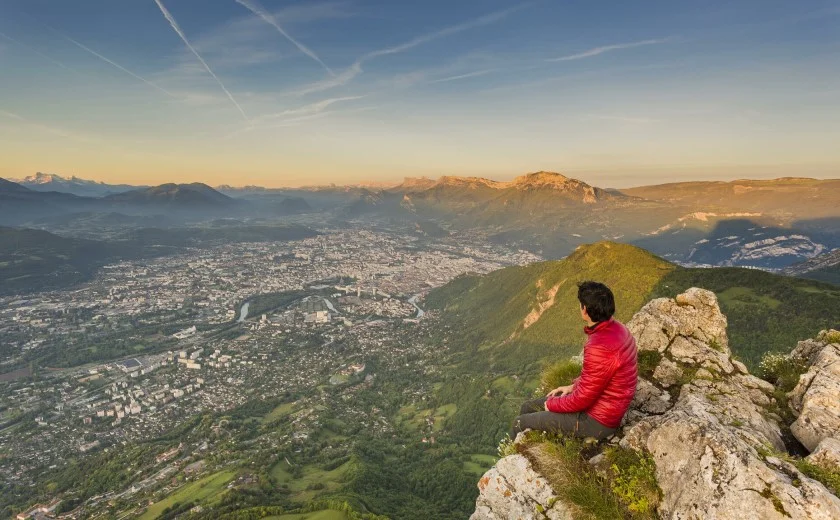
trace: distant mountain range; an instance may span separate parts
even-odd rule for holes
[[[579,245],[608,239],[639,245],[671,261],[687,265],[745,266],[780,269],[840,247],[840,181],[797,178],[676,183],[616,190],[597,187],[555,172],[538,171],[504,182],[478,177],[406,178],[400,185],[365,185],[272,189],[253,186],[238,188],[221,185],[217,191],[204,184],[166,184],[89,197],[66,192],[84,186],[101,191],[127,187],[39,173],[26,181],[39,189],[0,184],[0,224],[31,223],[43,217],[84,212],[117,212],[135,215],[199,215],[275,217],[317,212],[334,221],[375,221],[414,232],[418,229],[432,229],[441,236],[454,231],[482,233],[492,241],[535,251],[553,259],[567,255]]]
[[[200,183],[182,184],[169,183],[154,187],[135,189],[107,196],[102,199],[108,203],[113,203],[133,205],[148,205],[167,206],[175,208],[210,208],[229,207],[235,204],[234,199],[217,191],[205,184]]]
[[[89,197],[99,197],[130,190],[146,186],[138,186],[123,184],[106,184],[106,183],[82,179],[75,176],[65,177],[55,174],[43,173],[39,172],[34,175],[17,180],[13,179],[16,183],[35,191],[54,191]]]
[[[217,213],[236,209],[239,205],[236,200],[220,193],[206,185],[200,183],[186,184],[167,184],[150,188],[136,188],[129,191],[98,197],[81,196],[63,192],[34,190],[19,184],[0,178],[0,224],[14,224],[57,215],[85,212],[112,212],[118,210],[122,212],[146,214],[164,211],[176,213],[202,212]]]

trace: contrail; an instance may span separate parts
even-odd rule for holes
[[[239,104],[201,56],[191,44],[171,14],[162,3],[161,0],[154,0],[164,16],[178,35],[189,49],[201,63],[210,75],[213,77],[220,87],[242,115],[244,119],[248,120],[247,116]]]
[[[173,98],[177,97],[169,91],[131,71],[77,41],[65,35],[61,35],[66,39],[75,45],[96,57],[152,87]]]
[[[486,69],[458,75],[454,75],[442,78],[429,81],[430,84],[447,82],[470,78],[483,76],[497,71],[499,69]]]
[[[51,62],[56,65],[61,67],[67,70],[78,73],[78,72],[64,64],[58,61],[30,46],[23,43],[9,36],[2,32],[0,32],[0,36],[26,49]]]
[[[296,93],[299,96],[322,91],[341,86],[351,81],[363,71],[362,65],[369,60],[383,56],[401,53],[429,42],[479,27],[491,24],[501,20],[515,12],[531,5],[533,1],[510,8],[493,12],[465,22],[447,27],[434,32],[419,36],[402,44],[370,52],[360,57],[349,67],[337,76],[314,83]]]
[[[318,57],[316,53],[298,41],[283,29],[276,20],[273,15],[266,11],[264,7],[255,0],[234,0],[277,29],[282,35],[299,49],[303,53],[308,56],[322,66],[331,76],[335,76],[334,72]]]
[[[530,4],[525,4],[487,14],[475,19],[455,25],[424,35],[422,35],[400,45],[371,52],[364,56],[360,61],[366,61],[372,58],[385,55],[400,53],[428,42],[475,28],[491,24],[503,19],[511,14],[524,8]]]
[[[596,47],[583,52],[567,56],[546,60],[551,62],[576,60],[596,56],[608,52],[649,45],[661,44],[667,42],[667,39],[652,39],[642,41]]]

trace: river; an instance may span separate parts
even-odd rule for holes
[[[420,295],[419,294],[411,297],[408,301],[410,303],[417,309],[417,314],[416,318],[421,318],[425,315],[425,311],[419,307],[416,303]]]
[[[250,307],[250,302],[246,301],[242,306],[240,312],[240,316],[238,320],[236,321],[240,323],[244,322],[248,315],[249,305]]]

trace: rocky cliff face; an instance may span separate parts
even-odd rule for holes
[[[807,468],[822,468],[822,476],[840,474],[840,332],[822,332],[817,338],[801,342],[784,360],[805,369],[795,389],[789,393],[790,409],[775,386],[748,373],[744,365],[731,357],[726,331],[727,323],[712,292],[694,288],[674,298],[651,300],[627,325],[638,341],[641,374],[637,395],[621,429],[611,443],[649,456],[653,461],[661,498],[655,509],[656,517],[686,519],[775,518],[840,519],[840,500],[826,485],[804,473],[816,474]],[[478,483],[480,493],[472,519],[500,519],[577,518],[575,506],[565,502],[522,454],[502,458]],[[788,445],[798,445],[790,433],[812,453],[804,460],[788,455]],[[792,415],[797,419],[789,426],[783,418]]]

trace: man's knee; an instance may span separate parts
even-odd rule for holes
[[[530,413],[534,413],[546,410],[545,409],[545,401],[542,399],[533,399],[535,400],[530,400],[523,403],[520,408],[520,415],[524,415]]]

